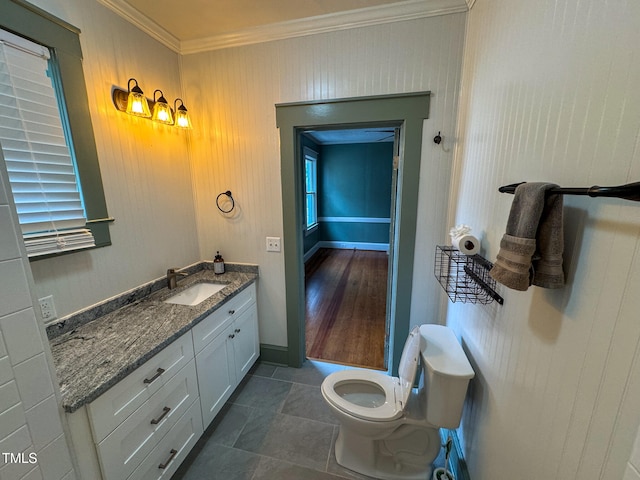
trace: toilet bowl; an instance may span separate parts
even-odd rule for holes
[[[446,327],[435,325],[423,325],[412,330],[405,343],[398,371],[398,377],[392,377],[376,371],[364,370],[346,370],[333,373],[324,380],[321,387],[322,395],[339,422],[340,428],[335,447],[336,460],[341,465],[354,471],[377,478],[393,480],[427,478],[431,472],[431,464],[441,448],[439,428],[456,428],[459,424],[467,383],[474,373],[453,332]],[[420,360],[423,366],[419,390],[413,387]]]

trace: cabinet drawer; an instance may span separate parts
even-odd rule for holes
[[[195,444],[203,432],[199,403],[195,401],[191,406],[140,465],[127,480],[149,480],[170,479],[173,474]]]
[[[99,443],[121,423],[145,402],[194,357],[191,333],[187,333],[168,346],[88,405],[89,418],[94,432],[95,441]]]
[[[195,360],[191,360],[188,364],[168,381],[146,402],[140,407],[100,443],[97,448],[102,468],[106,478],[111,479],[122,479],[127,478],[178,420],[188,409],[198,397],[198,391],[195,366]]]
[[[193,335],[194,349],[196,354],[212,341],[233,321],[234,317],[239,315],[252,304],[255,303],[256,295],[256,288],[254,283],[224,304],[201,322],[194,326],[192,330]]]

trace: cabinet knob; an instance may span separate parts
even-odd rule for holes
[[[241,331],[241,329],[235,329],[235,333],[240,333]]]
[[[229,313],[231,315],[233,315],[235,312],[235,310],[229,310],[228,314]]]
[[[231,339],[233,339],[235,336],[235,334],[230,334],[228,337]]]

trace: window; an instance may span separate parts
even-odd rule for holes
[[[305,170],[305,194],[306,198],[305,205],[306,229],[307,231],[312,229],[317,226],[318,221],[317,210],[317,160],[318,156],[316,152],[306,147],[304,148]]]
[[[96,245],[92,232],[85,228],[86,218],[68,134],[64,130],[56,93],[49,49],[0,29],[0,141],[28,255],[35,256],[92,247]]]
[[[77,29],[21,0],[0,0],[0,8],[3,12],[0,22],[0,145],[6,164],[28,255],[38,257],[92,247],[110,245],[107,213],[82,71],[82,57]]]

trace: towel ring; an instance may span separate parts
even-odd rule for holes
[[[231,191],[227,190],[227,191],[220,193],[216,198],[216,205],[219,210],[223,213],[229,213],[235,208],[235,204]],[[231,207],[227,210],[223,209],[220,205],[220,196],[225,195],[230,199],[231,203]]]

